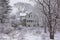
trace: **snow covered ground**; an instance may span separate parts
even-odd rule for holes
[[[49,37],[49,33],[44,33],[44,29],[40,27],[21,27],[17,28],[17,29],[12,31],[10,34],[6,34],[0,33],[0,40],[50,40]],[[60,33],[58,32],[56,33],[55,34],[55,40],[60,40],[60,35],[59,37]]]

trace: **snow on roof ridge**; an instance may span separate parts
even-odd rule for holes
[[[32,11],[27,12],[29,11],[24,12],[26,13],[20,13],[20,16],[25,16],[31,13]]]

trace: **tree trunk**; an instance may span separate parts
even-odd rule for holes
[[[49,13],[48,20],[50,32],[50,39],[54,39],[54,34],[52,24],[51,25],[52,19],[51,15],[50,11],[51,13],[50,7],[51,3],[50,5],[50,0],[49,0],[49,4],[48,9],[49,7]]]

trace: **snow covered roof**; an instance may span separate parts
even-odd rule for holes
[[[20,16],[25,16],[31,13],[33,11],[27,11],[24,13],[20,13]]]
[[[26,16],[28,14],[24,13],[20,13],[20,16]]]

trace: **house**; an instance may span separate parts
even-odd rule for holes
[[[39,20],[38,16],[34,14],[31,12],[30,13],[26,15],[26,26],[29,27],[35,27],[39,26]]]
[[[29,27],[35,27],[39,26],[39,20],[38,16],[34,14],[31,12],[27,12],[26,14],[25,12],[25,16],[23,12],[21,16],[21,12],[20,15],[20,19],[21,25]]]

